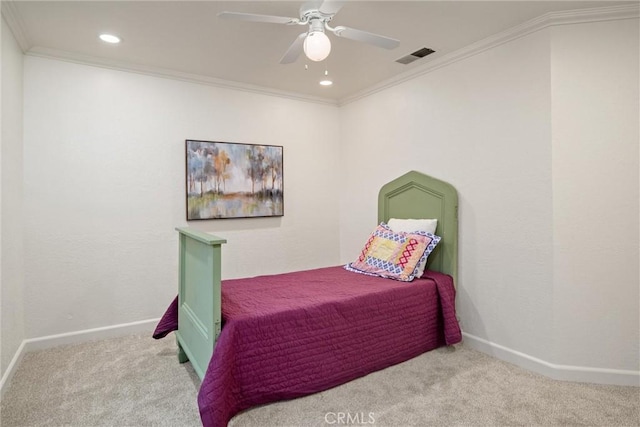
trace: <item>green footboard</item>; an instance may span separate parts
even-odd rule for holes
[[[202,379],[205,373],[221,328],[221,245],[227,241],[207,233],[188,228],[175,228],[179,233],[179,271],[178,330],[176,334],[177,338],[180,362],[190,361],[197,375]]]

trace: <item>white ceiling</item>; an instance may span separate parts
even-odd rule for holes
[[[97,62],[194,75],[268,88],[338,102],[382,82],[478,41],[550,12],[638,3],[632,2],[596,1],[348,1],[333,19],[331,26],[342,25],[399,39],[400,47],[391,51],[330,35],[333,50],[326,60],[316,64],[302,56],[294,64],[280,65],[279,60],[297,35],[303,31],[304,27],[222,20],[217,17],[219,11],[233,11],[296,17],[302,2],[286,1],[87,1],[25,1],[3,2],[3,12],[24,50],[29,52]],[[422,47],[433,48],[436,53],[407,65],[398,64],[394,61]],[[117,46],[108,45],[97,39],[98,33],[109,32],[119,35],[125,41]],[[326,69],[334,82],[332,87],[322,87],[318,83]]]

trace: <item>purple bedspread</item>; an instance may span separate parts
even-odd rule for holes
[[[401,282],[349,272],[338,266],[320,269],[246,279],[227,280],[222,283],[222,305],[223,327],[197,397],[204,427],[225,426],[234,415],[243,409],[278,400],[294,398],[327,389],[389,366],[405,361],[431,349],[461,342],[461,332],[455,315],[455,290],[450,276],[431,271],[410,283]],[[177,298],[163,316],[154,333],[154,338],[161,338],[177,328]]]

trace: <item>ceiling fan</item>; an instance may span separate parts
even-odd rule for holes
[[[293,25],[308,25],[308,30],[297,37],[286,52],[280,61],[281,65],[295,62],[303,50],[311,61],[322,61],[329,55],[331,48],[331,43],[324,30],[328,30],[340,37],[367,43],[387,49],[395,49],[399,44],[399,40],[372,33],[343,26],[330,27],[329,23],[342,6],[345,1],[319,0],[305,3],[300,8],[300,17],[296,18],[225,11],[217,14],[220,18],[244,21]]]

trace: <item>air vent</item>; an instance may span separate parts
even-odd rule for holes
[[[397,60],[395,61],[397,62],[405,65],[431,54],[435,52],[435,51],[429,48],[424,47],[416,51]]]

